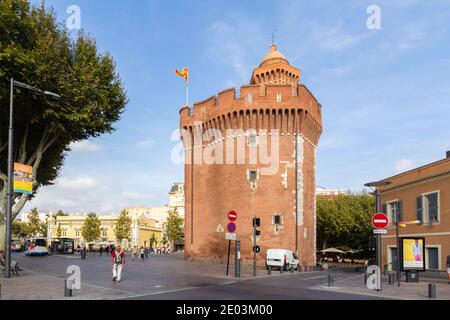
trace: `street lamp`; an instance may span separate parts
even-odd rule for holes
[[[6,222],[6,230],[5,234],[6,238],[5,249],[6,254],[5,259],[5,278],[10,278],[11,270],[10,271],[11,261],[11,249],[10,245],[11,241],[11,229],[12,217],[13,195],[13,106],[14,86],[20,87],[26,89],[42,94],[50,96],[57,99],[61,98],[61,96],[55,93],[48,91],[44,91],[38,88],[31,86],[27,84],[16,81],[11,77],[10,84],[10,115],[9,119],[8,142],[8,156],[7,173],[8,177],[7,190],[7,199]]]
[[[374,191],[373,187],[375,187],[376,203],[376,210],[378,214],[380,212],[382,207],[381,202],[381,194],[380,187],[388,185],[391,183],[390,181],[382,180],[381,181],[371,182],[365,184],[365,186],[370,188]],[[376,242],[376,263],[381,271],[382,269],[381,262],[381,234],[377,234],[376,237],[377,241]]]

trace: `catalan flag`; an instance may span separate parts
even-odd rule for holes
[[[183,68],[181,71],[177,69],[175,70],[176,74],[184,78],[187,86],[188,84],[188,74],[189,72],[188,68]]]

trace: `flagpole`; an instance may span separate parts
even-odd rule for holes
[[[189,106],[189,93],[188,88],[188,84],[186,81],[186,106],[190,107]]]

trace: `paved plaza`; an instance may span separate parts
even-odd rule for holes
[[[18,299],[36,300],[59,299],[79,299],[83,300],[104,299],[228,299],[241,300],[264,299],[345,299],[353,300],[368,299],[427,299],[426,281],[418,284],[402,283],[402,288],[385,288],[382,293],[369,291],[363,284],[363,275],[350,269],[332,272],[335,280],[335,287],[327,288],[327,272],[286,272],[282,274],[274,271],[270,276],[264,269],[258,269],[256,278],[252,277],[252,267],[242,266],[241,279],[234,278],[234,267],[230,265],[230,277],[225,276],[226,266],[222,264],[190,261],[183,259],[183,255],[152,255],[144,261],[128,259],[124,268],[122,281],[118,284],[112,281],[110,257],[90,253],[85,261],[77,255],[36,257],[27,257],[22,254],[13,254],[13,259],[19,261],[24,269],[19,276],[8,279],[1,278],[1,299],[9,300]],[[70,265],[77,265],[81,271],[81,290],[73,290],[73,297],[64,297],[64,280],[70,275],[65,272]],[[450,298],[450,286],[441,282],[438,286],[438,299]]]

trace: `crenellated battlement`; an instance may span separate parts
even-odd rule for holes
[[[304,85],[293,86],[288,84],[276,84],[263,86],[255,85],[242,85],[238,91],[233,87],[220,92],[216,95],[194,104],[192,109],[185,107],[180,110],[180,120],[181,128],[187,129],[202,123],[205,128],[216,128],[222,130],[229,128],[238,129],[279,129],[282,133],[291,134],[301,133],[307,134],[308,138],[317,143],[322,130],[321,107],[316,99]]]

